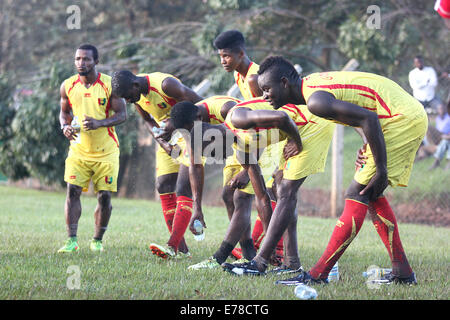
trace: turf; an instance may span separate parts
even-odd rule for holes
[[[105,252],[95,254],[89,251],[89,242],[93,234],[93,212],[97,199],[83,195],[82,200],[83,213],[79,225],[79,237],[80,252],[73,254],[56,254],[57,249],[62,246],[66,238],[64,217],[63,213],[65,194],[0,186],[0,299],[34,299],[71,300],[102,299],[217,300],[296,300],[293,287],[274,285],[275,276],[255,277],[235,277],[221,270],[187,271],[188,266],[209,257],[218,248],[228,224],[225,208],[205,208],[206,226],[206,240],[197,243],[190,232],[185,233],[193,257],[187,260],[165,261],[149,253],[148,246],[152,241],[163,245],[168,240],[168,232],[163,219],[159,203],[149,201],[113,198],[113,214],[104,240]],[[371,222],[366,221],[357,237],[339,261],[341,281],[316,287],[319,300],[373,300],[418,299],[445,300],[449,299],[448,281],[450,256],[448,248],[450,229],[408,224],[400,224],[400,232],[409,260],[417,276],[419,285],[412,287],[395,285],[379,288],[369,288],[361,274],[371,265],[390,267],[388,255]],[[336,220],[299,216],[298,228],[300,257],[304,268],[309,269],[323,252]],[[73,265],[80,270],[79,289],[69,289],[71,283]]]

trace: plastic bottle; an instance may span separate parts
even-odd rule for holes
[[[338,281],[339,279],[339,270],[338,263],[337,261],[331,270],[328,276],[328,280],[329,282]]]
[[[311,300],[317,298],[318,295],[316,290],[315,289],[304,284],[300,284],[296,286],[294,292],[297,297],[303,300]]]
[[[74,116],[71,123],[71,127],[72,127],[75,133],[79,133],[81,129],[81,127],[78,121],[78,117],[76,116]]]
[[[392,269],[384,268],[371,268],[373,269],[369,269],[365,272],[362,273],[363,277],[370,278],[374,278],[379,279],[383,277],[387,274],[392,272]]]
[[[203,224],[197,219],[196,219],[193,224],[193,226],[196,232],[201,234],[194,235],[194,239],[197,241],[201,241],[204,240],[205,236],[205,233],[203,229]]]

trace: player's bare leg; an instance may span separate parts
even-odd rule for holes
[[[81,187],[67,183],[67,192],[65,204],[65,216],[68,238],[66,241],[65,245],[58,250],[59,253],[66,253],[75,252],[79,250],[77,240],[77,236],[78,222],[81,215],[81,203],[80,199],[82,191],[82,187]]]
[[[298,189],[306,178],[306,177],[299,180],[289,180],[283,179],[278,186],[277,205],[270,221],[266,236],[258,253],[254,260],[257,266],[260,271],[265,271],[269,262],[270,257],[273,253],[279,241],[285,232],[287,237],[284,239],[285,247],[285,257],[284,262],[290,269],[297,269],[301,266],[298,254],[298,249],[296,232],[297,222],[297,214],[296,209]]]

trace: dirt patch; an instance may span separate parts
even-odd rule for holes
[[[430,225],[442,227],[450,227],[450,204],[448,200],[450,195],[446,194],[442,195],[443,201],[429,200],[425,199],[417,203],[412,202],[404,203],[396,203],[388,194],[387,198],[391,205],[395,213],[398,222]],[[320,189],[302,189],[300,193],[299,215],[308,216],[321,217],[326,218],[330,217],[330,193]],[[221,195],[222,189],[218,189],[204,195],[204,201],[206,205],[223,207],[224,205],[221,199]]]

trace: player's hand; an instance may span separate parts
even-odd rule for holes
[[[175,127],[174,127],[172,122],[171,119],[165,119],[167,120],[163,120],[160,127],[162,130],[163,131],[154,137],[157,139],[162,139],[169,142],[172,137],[173,132],[175,131]]]
[[[298,154],[302,151],[302,147],[303,148],[301,144],[300,145],[292,139],[288,139],[288,140],[283,150],[283,155],[286,160]]]
[[[194,228],[193,224],[195,220],[199,220],[202,224],[204,228],[207,228],[205,223],[203,214],[202,209],[194,205],[194,208],[192,216],[189,224],[189,228],[191,232],[195,235],[197,235],[198,234],[196,230]]]
[[[86,130],[86,131],[98,129],[101,125],[100,121],[86,115],[84,115],[83,126],[84,130]]]
[[[357,158],[355,162],[355,171],[359,170],[361,168],[366,164],[366,159],[367,161],[368,157],[364,155],[366,151],[367,147],[367,144],[364,144],[357,152]]]
[[[77,136],[72,126],[70,125],[65,125],[63,128],[63,133],[65,137],[69,139],[69,141],[75,140],[77,137]]]
[[[388,184],[388,179],[387,170],[379,170],[377,167],[377,170],[375,174],[371,179],[367,185],[362,191],[361,189],[360,195],[369,195],[369,199],[370,201],[374,201],[383,194],[384,190],[387,188]]]
[[[233,188],[241,189],[246,187],[248,184],[250,180],[247,170],[243,170],[240,172],[234,177],[229,181],[228,185]]]

